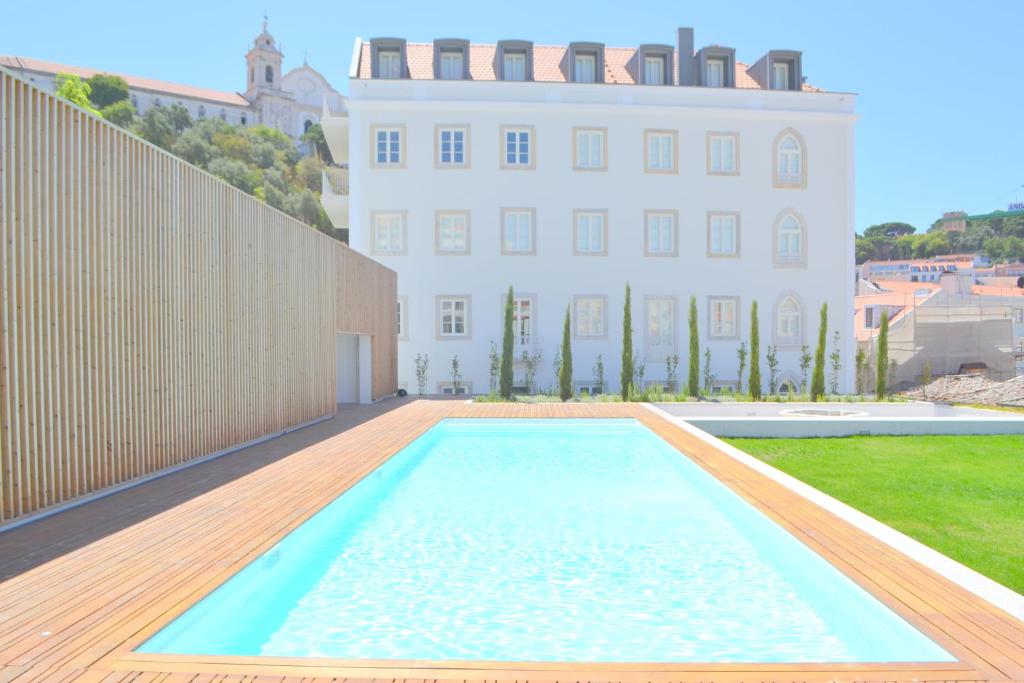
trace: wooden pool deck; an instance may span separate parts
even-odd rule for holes
[[[637,404],[518,405],[402,399],[366,407],[350,407],[334,419],[0,534],[0,683],[8,681],[378,681],[393,683],[466,680],[664,683],[675,681],[1024,681],[1024,623],[1016,619]],[[636,417],[956,656],[958,663],[835,664],[524,664],[464,662],[353,661],[136,654],[134,648],[438,420],[449,417]]]

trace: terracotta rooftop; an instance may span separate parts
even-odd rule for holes
[[[533,45],[534,82],[568,82],[562,65],[569,47],[561,46]],[[635,80],[627,69],[627,64],[637,52],[637,48],[606,47],[604,53],[605,72],[604,83],[635,85]],[[434,80],[433,43],[406,43],[406,53],[410,79],[415,80]],[[469,50],[469,67],[471,80],[484,81],[497,81],[494,65],[496,44],[471,44]],[[735,86],[740,89],[761,89],[747,72],[748,64],[736,61]],[[371,79],[370,44],[363,41],[359,58],[358,79]],[[803,90],[807,92],[823,92],[819,89],[804,83]]]
[[[1016,287],[1005,287],[989,285],[978,285],[976,284],[971,286],[971,294],[978,296],[990,296],[1009,297],[1011,296],[1024,297],[1024,289]]]
[[[0,55],[0,66],[18,70],[26,70],[50,75],[60,73],[67,73],[84,78],[88,78],[98,73],[110,73],[124,79],[130,88],[195,99],[227,105],[245,107],[249,105],[249,101],[237,93],[226,92],[129,75],[23,57]]]

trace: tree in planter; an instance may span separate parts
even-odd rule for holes
[[[811,364],[813,358],[809,351],[809,347],[806,345],[802,345],[800,358],[801,384],[801,390],[804,394],[808,394],[808,374]]]
[[[738,371],[737,392],[738,394],[742,395],[743,391],[743,380],[747,359],[748,352],[745,342],[741,342],[737,351],[737,355],[739,363]]]
[[[697,316],[697,311],[696,298],[691,295],[689,309],[689,352],[688,383],[687,387],[689,395],[695,398],[699,396],[700,390],[699,380],[700,366],[699,335]]]
[[[769,395],[772,396],[776,395],[778,390],[778,377],[779,363],[777,355],[777,347],[770,344],[767,348],[766,359],[769,372]]]
[[[864,394],[864,375],[867,357],[863,348],[858,348],[855,357],[855,390],[859,397]]]
[[[667,391],[671,393],[675,393],[678,391],[677,382],[677,369],[679,361],[678,354],[674,354],[666,357],[666,371]]]
[[[810,400],[816,402],[824,395],[825,389],[825,378],[824,374],[825,358],[827,339],[827,302],[824,302],[820,311],[819,334],[814,360],[814,367],[811,381]]]
[[[604,393],[604,387],[605,383],[603,357],[600,353],[596,358],[592,372],[596,388],[598,389],[598,393]]]
[[[573,397],[572,376],[571,328],[570,307],[567,306],[564,320],[563,331],[563,336],[561,348],[561,362],[559,370],[559,379],[560,397],[562,401],[566,401]]]
[[[623,321],[622,364],[620,378],[622,401],[630,401],[631,388],[634,374],[632,340],[631,307],[631,293],[630,286],[626,282]]]
[[[414,360],[418,389],[418,393],[423,396],[426,392],[427,384],[427,372],[429,364],[429,359],[427,355],[418,353]]]
[[[513,317],[514,300],[512,287],[510,284],[507,294],[504,316],[503,340],[500,369],[499,394],[508,401],[512,398],[513,380],[514,342]]]
[[[497,352],[497,347],[494,341],[491,340],[489,356],[489,393],[494,394],[497,389],[498,377],[500,370],[501,360]]]
[[[556,347],[555,354],[552,364],[554,375],[554,383],[552,386],[556,388],[560,386],[562,357],[562,351],[560,347]],[[553,388],[550,393],[554,394],[555,392]]]
[[[452,391],[453,395],[458,394],[462,381],[462,376],[460,366],[457,355],[453,355],[451,365],[451,369]]]
[[[703,384],[704,391],[707,396],[711,395],[715,378],[711,369],[711,352],[710,347],[706,347],[704,357]]]
[[[888,332],[889,326],[888,311],[883,309],[881,316],[879,332],[877,344],[876,365],[877,374],[876,379],[876,399],[883,400],[887,394],[887,374],[889,362],[888,357]]]
[[[527,352],[524,348],[521,353],[520,360],[522,362],[524,370],[524,385],[528,393],[533,391],[535,377],[542,358],[542,350],[538,349],[531,353]]]
[[[830,367],[829,386],[831,395],[838,395],[839,376],[841,369],[842,360],[840,331],[836,329],[833,336],[832,350],[829,355]]]
[[[748,383],[748,391],[752,400],[757,401],[761,400],[762,396],[762,390],[760,370],[758,308],[756,300],[751,303],[750,358],[750,373]]]

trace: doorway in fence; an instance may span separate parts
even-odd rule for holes
[[[345,403],[362,403],[367,404],[372,402],[371,393],[372,376],[371,361],[371,335],[336,333],[336,402],[340,404]]]

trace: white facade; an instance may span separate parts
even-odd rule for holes
[[[531,307],[530,338],[515,349],[544,354],[533,389],[556,385],[552,362],[560,344],[565,307],[572,309],[574,379],[580,387],[592,386],[596,357],[603,357],[606,392],[618,390],[625,283],[632,285],[633,344],[647,383],[666,380],[665,356],[678,353],[680,382],[685,382],[688,344],[687,314],[690,296],[696,297],[702,355],[709,346],[717,385],[736,384],[740,341],[749,342],[751,302],[759,302],[762,376],[766,378],[765,347],[777,344],[782,378],[797,380],[801,345],[815,346],[820,304],[828,302],[830,331],[840,330],[845,360],[841,387],[852,387],[854,264],[854,96],[847,94],[698,87],[497,81],[353,78],[348,102],[351,245],[397,271],[401,313],[399,353],[399,385],[416,393],[415,355],[429,356],[427,392],[450,391],[452,357],[457,355],[468,393],[488,392],[490,342],[501,345],[504,297],[509,284]],[[441,151],[450,149],[451,130],[463,131],[464,165],[446,164]],[[529,158],[508,159],[509,134],[528,138]],[[523,364],[516,362],[516,384],[522,384]],[[793,143],[798,155],[779,160]],[[378,140],[388,145],[380,163]],[[467,311],[460,329],[458,308]],[[398,157],[389,157],[397,138]]]

